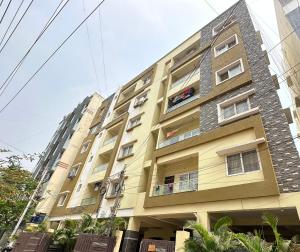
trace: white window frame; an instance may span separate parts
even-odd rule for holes
[[[143,79],[143,85],[147,85],[150,84],[152,80],[152,76],[150,75],[149,75]]]
[[[133,155],[133,151],[134,143],[126,145],[125,145],[121,147],[121,149],[120,153],[119,158],[123,158],[131,155],[132,153]],[[123,155],[125,147],[126,148],[130,148],[128,147],[132,146],[131,152],[126,155]]]
[[[239,44],[239,42],[237,34],[235,34],[231,36],[222,42],[218,44],[218,45],[214,47],[214,56],[217,57],[225,53],[233,48]],[[228,48],[228,43],[230,43],[227,41],[231,41],[232,38],[235,38],[236,44],[230,48]],[[226,45],[227,47],[227,49],[224,51],[220,53],[218,53],[217,49],[222,46],[223,46]]]
[[[79,192],[80,191],[82,187],[82,183],[80,183],[77,187],[76,192]]]
[[[80,168],[81,163],[77,163],[79,164],[73,165],[70,169],[70,170],[68,174],[68,178],[71,172],[74,168],[77,168],[74,175],[75,177],[77,175],[78,171]]]
[[[95,134],[98,128],[98,125],[94,126],[90,129],[90,134]]]
[[[150,90],[146,90],[148,91],[143,92],[141,95],[137,96],[134,103],[134,107],[139,107],[144,105],[144,104],[148,99],[148,94]],[[144,96],[144,100],[143,101],[139,100],[142,99]]]
[[[212,32],[212,36],[215,36],[224,30],[229,26],[235,22],[235,20],[233,16],[229,16],[231,17],[227,18],[221,22],[217,24],[217,25],[213,27]],[[221,30],[217,32],[216,33],[215,29],[220,26],[223,26]],[[226,22],[226,26],[225,24]]]
[[[80,152],[81,154],[87,151],[89,147],[90,143],[90,141],[83,143],[82,147]],[[87,145],[87,146],[85,149],[84,146]]]
[[[92,154],[89,158],[88,162],[92,162],[92,161],[94,157]]]
[[[257,107],[251,108],[251,105],[249,97],[253,94],[255,93],[255,89],[251,89],[247,91],[237,95],[218,104],[217,103],[218,119],[218,123],[221,125],[246,117],[250,115],[255,114],[259,112],[259,107]],[[228,118],[224,119],[223,114],[223,108],[239,102],[244,100],[247,99],[248,101],[248,110],[238,114],[234,114],[234,115]]]
[[[63,193],[62,193],[59,198],[58,200],[57,207],[61,207],[64,206],[65,203],[67,198],[67,192]],[[62,203],[60,203],[61,196],[62,198],[64,195],[65,197]]]
[[[225,156],[226,174],[229,177],[234,176],[243,175],[251,173],[259,172],[262,171],[262,166],[260,157],[258,148],[253,148],[255,149],[244,150],[244,151],[232,153]],[[247,152],[255,150],[257,155],[258,161],[259,169],[257,170],[246,172],[245,173],[244,166],[242,157],[242,153],[243,153]],[[228,164],[227,157],[229,156],[236,155],[239,154],[240,156],[241,164],[242,168],[242,172],[241,173],[231,174],[228,173]]]
[[[109,189],[109,193],[108,196],[111,197],[116,197],[117,192],[118,191],[114,190],[115,192],[116,193],[112,194],[114,187],[120,185],[120,183],[119,179],[113,179],[115,180],[111,180]],[[122,188],[119,189],[122,190]]]
[[[229,80],[234,78],[238,76],[243,73],[244,73],[244,67],[242,58],[241,58],[237,60],[220,69],[215,72],[215,79],[216,85],[218,85]],[[220,81],[219,78],[219,73],[221,72],[223,73],[229,70],[235,66],[236,65],[240,64],[241,70],[241,72],[235,75],[230,77],[228,73],[228,78],[224,80]]]
[[[140,124],[141,124],[141,120],[142,114],[140,114],[130,119],[129,120],[128,126],[127,128],[128,130],[133,128]],[[139,120],[139,121],[133,125],[132,122],[135,122],[138,118]]]

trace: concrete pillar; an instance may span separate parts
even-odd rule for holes
[[[127,230],[126,230],[122,247],[122,252],[129,252],[136,251],[137,249],[139,234],[140,225],[141,221],[138,217],[130,217]]]
[[[116,242],[113,252],[119,252],[122,239],[123,235],[123,231],[119,230],[116,230],[115,234],[116,240]]]
[[[183,252],[185,251],[184,248],[185,241],[190,238],[190,233],[186,231],[176,231],[176,239],[175,248],[175,252]]]
[[[210,222],[209,213],[205,211],[199,211],[201,212],[197,212],[197,222],[203,225],[203,227],[205,227],[209,232],[211,229]]]

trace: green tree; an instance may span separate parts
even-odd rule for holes
[[[37,183],[32,177],[31,173],[19,167],[18,165],[14,166],[10,162],[9,165],[5,167],[4,166],[0,167],[0,229],[9,230],[14,226],[18,219],[28,202],[30,196],[36,188]],[[30,210],[27,214],[30,215]]]

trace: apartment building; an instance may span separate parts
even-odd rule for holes
[[[48,215],[51,227],[56,229],[66,219],[80,219],[81,213],[89,213],[96,218],[109,218],[117,208],[117,216],[128,218],[128,227],[123,238],[122,251],[136,251],[141,240],[146,238],[172,241],[182,239],[185,235],[182,230],[186,220],[197,220],[209,229],[221,216],[231,216],[234,222],[233,230],[244,232],[252,230],[261,225],[261,215],[266,211],[271,212],[279,217],[279,227],[285,237],[300,232],[300,163],[299,156],[289,129],[289,124],[277,94],[278,82],[276,76],[271,76],[268,66],[268,58],[266,52],[262,51],[260,38],[252,23],[245,1],[241,0],[220,15],[122,87],[113,95],[101,103],[90,126],[89,134],[84,139],[65,178],[51,211]]]
[[[38,163],[34,172],[35,178],[44,179],[39,194],[40,200],[36,208],[36,213],[41,219],[49,214],[57,197],[62,185],[66,178],[71,165],[73,162],[78,150],[87,134],[89,130],[89,127],[95,114],[103,99],[99,94],[96,93],[91,96],[84,99],[71,113],[64,117],[53,137],[45,150],[44,155]]]
[[[292,113],[297,126],[298,134],[300,133],[300,49],[300,8],[298,0],[274,0],[274,4],[275,8],[280,39],[284,40],[281,44],[283,55],[283,64],[285,72],[283,77],[287,79],[286,80],[288,86],[293,100]]]

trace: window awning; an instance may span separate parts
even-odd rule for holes
[[[237,153],[255,148],[256,148],[258,144],[265,142],[265,138],[257,138],[259,139],[252,140],[242,144],[225,147],[224,147],[221,149],[216,151],[216,153],[220,156],[228,155],[232,154]]]

